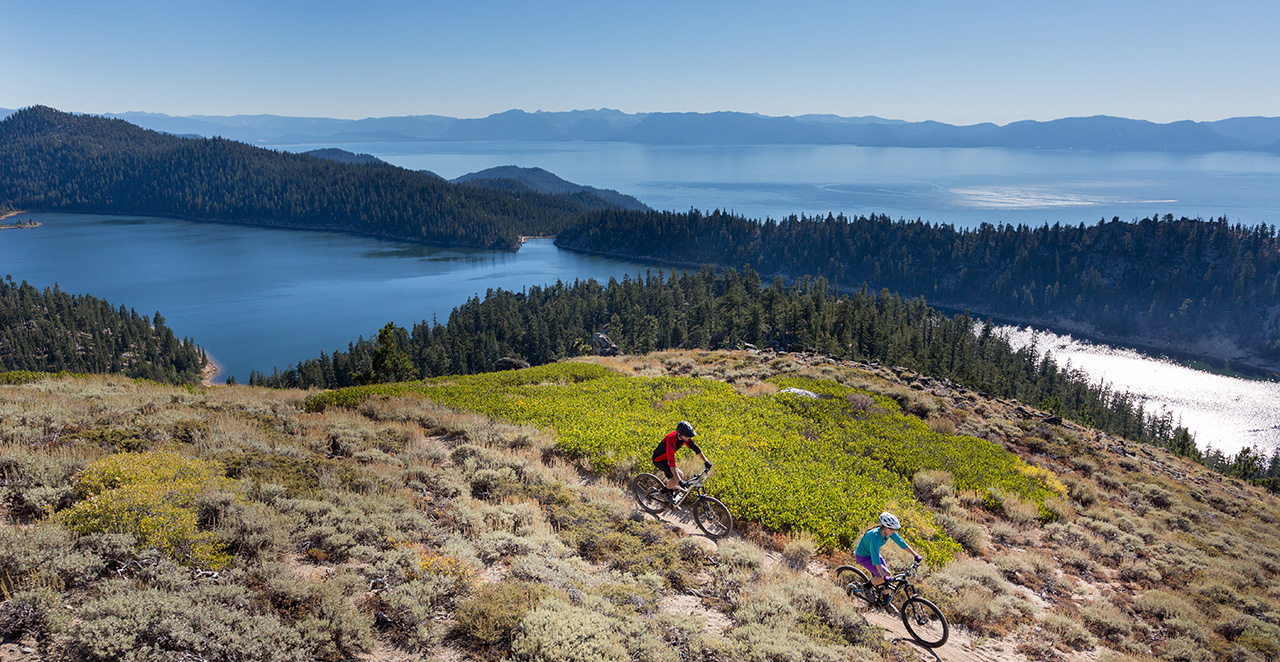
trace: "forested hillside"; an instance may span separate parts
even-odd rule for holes
[[[317,157],[272,151],[225,139],[188,139],[145,130],[120,120],[69,114],[39,106],[21,110],[0,122],[0,207],[29,210],[156,215],[195,220],[355,232],[374,236],[440,244],[515,249],[522,235],[553,235],[585,211],[610,206],[588,194],[550,195],[527,191],[514,192],[451,184],[426,174],[378,163],[350,164]]]
[[[1110,221],[1093,225],[991,226],[967,229],[918,221],[894,221],[886,216],[809,218],[799,217],[758,222],[727,213],[607,212],[591,215],[586,222],[563,231],[555,243],[562,248],[684,265],[750,266],[763,275],[826,277],[837,289],[886,288],[907,297],[924,296],[930,304],[1046,324],[1118,339],[1131,339],[1215,355],[1245,354],[1273,366],[1280,365],[1280,246],[1274,226],[1243,227],[1220,220],[1150,218],[1135,222]]]
[[[886,291],[837,294],[824,279],[804,280],[790,287],[777,283],[763,287],[754,272],[704,270],[602,284],[591,281],[531,288],[519,293],[491,289],[484,299],[474,298],[453,311],[445,324],[426,323],[380,335],[392,338],[414,367],[399,379],[491,371],[501,357],[515,357],[537,365],[589,352],[592,332],[603,330],[626,352],[637,354],[669,348],[737,348],[747,344],[778,349],[811,351],[837,357],[897,365],[1003,397],[1010,397],[1130,438],[1178,448],[1186,455],[1196,451],[1185,431],[1175,427],[1170,415],[1144,411],[1142,403],[1128,395],[1090,384],[1084,374],[1064,370],[1032,349],[1015,350],[988,326],[980,328],[966,315],[948,317],[929,308],[922,299],[906,300]],[[371,371],[377,346],[372,340],[361,340],[342,350],[266,375],[252,374],[250,384],[277,386],[333,388],[352,385]]]
[[[0,371],[30,371],[90,373],[118,373],[170,383],[198,383],[207,361],[204,351],[190,339],[178,340],[158,311],[152,319],[94,297],[70,295],[54,287],[41,291],[25,282],[18,284],[10,277],[0,280]]]

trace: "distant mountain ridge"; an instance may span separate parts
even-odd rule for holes
[[[983,147],[1197,152],[1247,150],[1280,152],[1280,117],[1240,117],[1208,122],[1179,121],[1165,124],[1108,116],[1077,117],[1043,121],[1030,120],[1001,125],[988,123],[960,126],[933,121],[911,122],[868,116],[805,115],[779,117],[737,112],[693,113],[629,113],[605,108],[557,112],[510,110],[482,118],[462,119],[433,115],[369,118],[357,120],[256,115],[175,117],[161,114],[136,112],[108,115],[154,130],[181,135],[218,136],[247,142],[284,145],[329,144],[392,141],[614,141],[644,144],[839,144],[911,147]]]

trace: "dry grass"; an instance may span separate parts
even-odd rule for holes
[[[69,487],[77,470],[113,453],[171,449],[203,460],[238,463],[238,490],[202,500],[203,527],[231,545],[233,565],[222,579],[250,598],[219,603],[220,617],[245,638],[273,631],[278,641],[305,641],[309,659],[364,658],[373,643],[417,657],[519,658],[592,622],[612,633],[595,642],[603,652],[620,645],[633,659],[750,660],[803,653],[813,659],[897,659],[861,633],[830,585],[789,570],[769,571],[764,549],[734,537],[713,549],[701,539],[682,538],[638,515],[619,482],[592,474],[555,452],[554,435],[451,411],[419,398],[371,398],[355,410],[308,414],[300,408],[306,392],[243,388],[177,389],[109,376],[0,387],[0,476],[4,477],[10,524],[0,529],[0,574],[13,617],[0,605],[0,627],[31,628],[89,647],[83,626],[70,635],[71,622],[93,622],[89,610],[139,608],[106,584],[118,574],[166,613],[204,614],[220,593],[207,592],[169,560],[137,551],[131,538],[107,535],[76,537],[50,518],[79,498]],[[917,496],[970,556],[923,578],[920,587],[962,627],[982,635],[1016,637],[1025,655],[1048,658],[1096,655],[1101,660],[1189,659],[1275,660],[1280,633],[1280,502],[1268,495],[1152,449],[1122,459],[1105,450],[1119,444],[1096,433],[1007,418],[1013,405],[964,393],[948,396],[902,387],[884,369],[844,366],[793,355],[669,352],[642,358],[591,359],[628,374],[700,374],[730,381],[743,393],[766,398],[775,387],[761,379],[776,373],[824,377],[895,397],[916,415],[981,432],[1059,474],[1068,496],[1038,506],[1004,493],[958,491],[947,473],[921,473],[911,479]],[[694,589],[739,626],[712,637],[697,622],[663,615],[656,606],[663,598]],[[471,627],[450,631],[461,604],[494,606],[477,597],[517,588],[517,581],[550,589],[518,615],[478,611]],[[748,537],[781,552],[788,565],[827,561],[804,543],[744,522]],[[519,641],[489,635],[507,626],[503,618],[521,623]],[[848,550],[828,550],[833,562]],[[130,639],[147,647],[160,639]],[[294,573],[300,557],[307,574]]]

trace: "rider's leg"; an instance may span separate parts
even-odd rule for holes
[[[674,475],[673,481],[669,481],[668,488],[675,489],[681,486],[685,478],[683,473],[678,466],[673,465],[672,468]],[[670,484],[674,481],[674,485]]]
[[[886,601],[889,596],[884,591],[886,579],[889,575],[889,571],[882,558],[879,563],[874,566],[872,582],[878,595],[882,601]]]
[[[654,461],[655,465],[666,478],[664,486],[668,491],[673,490],[678,486],[680,478],[679,479],[678,468],[670,466],[670,463],[663,461]]]

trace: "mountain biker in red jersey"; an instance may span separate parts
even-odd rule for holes
[[[902,527],[901,522],[892,513],[884,512],[879,516],[879,525],[866,531],[860,540],[855,550],[855,561],[861,566],[871,572],[871,583],[877,587],[883,585],[890,572],[880,552],[882,545],[891,539],[900,547],[912,553],[918,563],[923,557],[906,543],[898,532]]]
[[[666,476],[665,488],[663,496],[670,499],[677,487],[685,487],[684,476],[676,464],[675,459],[676,451],[685,446],[699,455],[703,461],[706,469],[710,469],[712,465],[703,452],[692,440],[696,433],[691,424],[686,421],[680,421],[674,431],[665,436],[655,449],[653,453],[652,460],[657,468]]]

